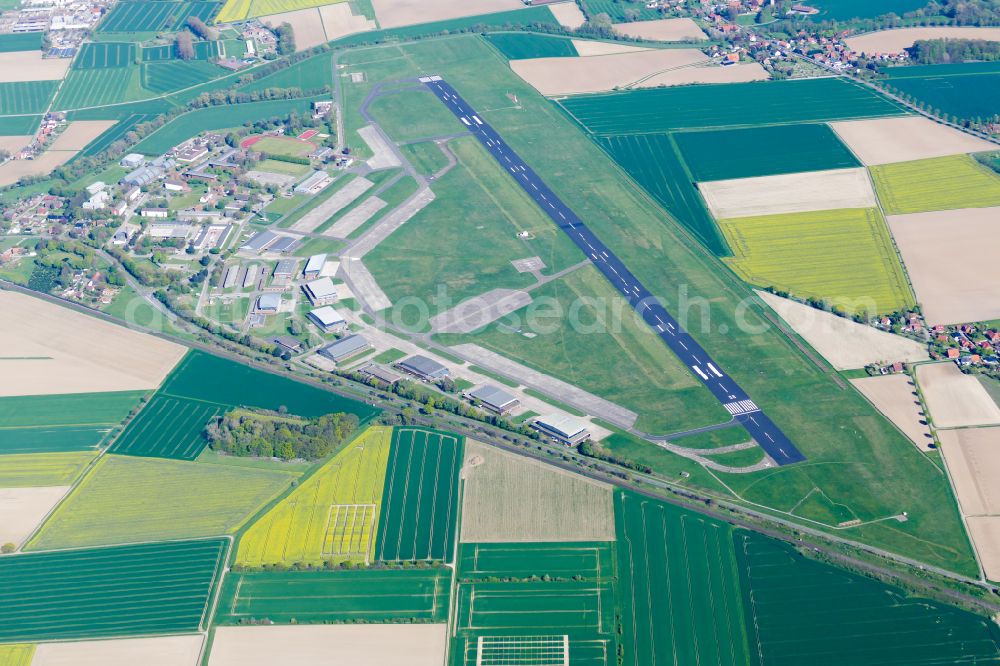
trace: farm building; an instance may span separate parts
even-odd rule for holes
[[[402,380],[402,376],[388,368],[374,363],[370,363],[357,370],[361,375],[374,378],[391,386]]]
[[[590,434],[583,424],[572,418],[564,415],[552,414],[534,419],[532,426],[540,432],[566,445],[574,446],[590,438]]]
[[[276,293],[264,293],[259,296],[257,301],[256,310],[258,313],[265,314],[276,314],[280,308],[282,299],[280,294]]]
[[[303,273],[305,277],[318,277],[322,271],[326,261],[327,255],[325,254],[318,254],[310,256],[307,262]]]
[[[426,381],[436,380],[447,376],[449,372],[448,368],[441,364],[427,357],[420,355],[415,355],[401,361],[396,364],[397,367],[406,372]]]
[[[466,394],[470,400],[481,405],[488,410],[500,415],[505,415],[510,413],[520,405],[520,401],[512,394],[498,387],[488,384],[472,390]]]
[[[319,306],[328,305],[337,301],[338,297],[337,289],[330,278],[326,277],[308,283],[303,285],[303,289],[310,301],[315,306]]]
[[[338,363],[357,355],[371,348],[371,344],[362,335],[354,334],[341,339],[322,348],[318,353],[336,363]]]
[[[347,321],[332,306],[324,306],[313,310],[308,313],[308,317],[321,328],[324,332],[331,333],[342,332],[347,326]]]

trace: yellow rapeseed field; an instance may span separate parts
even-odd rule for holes
[[[876,191],[883,209],[887,215],[970,208],[1000,206],[1000,177],[965,154],[890,164],[870,168]]]
[[[30,666],[35,650],[35,645],[29,644],[9,644],[5,645],[0,645],[0,666]]]
[[[346,0],[228,0],[215,18],[216,23],[221,23],[245,20],[249,18],[285,13],[293,11],[327,5]]]
[[[378,518],[392,436],[392,428],[378,426],[370,428],[248,529],[240,541],[237,554],[237,564],[255,567],[267,564],[321,563],[327,560],[365,562],[369,560]]]
[[[94,460],[97,451],[74,451],[68,452],[18,454],[0,456],[0,487],[31,487],[71,485],[83,469]]]
[[[853,312],[886,313],[914,304],[914,297],[905,276],[881,214],[876,209],[841,209],[837,210],[764,216],[720,220],[719,224],[735,256],[725,260],[744,280],[755,285],[780,289],[800,297],[826,299],[832,304]]]

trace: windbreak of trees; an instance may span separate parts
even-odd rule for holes
[[[966,61],[993,61],[1000,60],[1000,42],[970,39],[937,39],[933,40],[918,40],[908,51],[912,59],[916,62],[925,64],[958,63]]]
[[[209,423],[204,433],[212,449],[237,456],[278,457],[287,460],[298,459],[315,460],[330,454],[338,447],[357,429],[359,422],[356,415],[347,413],[335,413],[308,420],[295,419],[269,414],[235,410],[225,414],[220,420]]]

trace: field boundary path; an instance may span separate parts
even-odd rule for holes
[[[493,128],[479,117],[473,108],[459,96],[456,90],[439,76],[425,76],[419,78],[476,137],[498,162],[553,221],[592,261],[610,283],[617,288],[660,338],[693,372],[736,420],[742,424],[777,465],[784,465],[804,461],[805,457],[791,441],[749,397],[743,389],[717,365],[704,349],[679,325],[662,304],[561,200],[553,193],[539,176],[513,151]]]

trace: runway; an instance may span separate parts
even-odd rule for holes
[[[779,466],[806,460],[793,443],[685,330],[627,268],[547,186],[544,182],[506,143],[446,81],[436,75],[419,78],[458,118],[545,212],[591,260],[611,284],[616,287],[674,354],[683,361],[724,407],[751,435]]]

